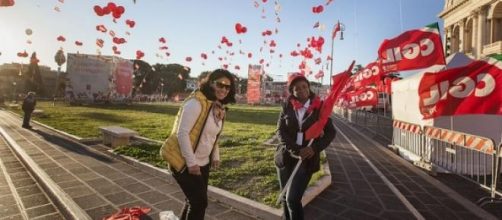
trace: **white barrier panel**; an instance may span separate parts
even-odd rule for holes
[[[415,161],[418,159],[411,159],[413,158],[424,159],[429,162],[428,158],[424,158],[425,152],[423,141],[422,131],[420,125],[394,120],[393,123],[393,143],[394,147],[398,147],[404,149],[409,152],[415,155],[410,156],[408,155],[401,155],[408,158],[410,160]]]

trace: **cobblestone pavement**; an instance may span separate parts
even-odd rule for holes
[[[496,218],[460,196],[461,202],[471,205],[468,209],[458,202],[459,197],[452,196],[450,192],[446,193],[438,188],[438,183],[432,178],[388,150],[364,138],[344,121],[337,118],[335,122],[338,132],[335,142],[327,149],[327,154],[333,181],[332,185],[310,204],[306,207],[307,219],[411,219],[415,218],[436,219],[467,219]],[[389,184],[385,183],[379,173],[383,175]],[[397,193],[392,190],[389,186],[397,188]],[[406,207],[405,202],[409,204],[411,209]],[[418,212],[414,216],[413,211]]]
[[[63,217],[59,211],[44,192],[20,160],[10,149],[5,140],[0,135],[0,219],[26,219],[43,220],[41,219],[52,220],[63,219]]]
[[[159,211],[174,210],[178,215],[184,201],[184,196],[177,184],[164,176],[155,176],[148,172],[84,146],[66,139],[53,132],[35,125],[33,131],[20,128],[20,119],[4,111],[0,111],[0,125],[17,143],[56,184],[65,193],[92,219],[100,219],[104,216],[115,212],[123,207],[144,206],[153,208],[146,219],[159,219]],[[249,216],[211,200],[206,213],[206,219],[255,219]],[[9,204],[8,210],[15,215],[25,211],[31,213],[30,209],[20,210],[15,204]],[[10,162],[12,167],[20,166],[20,162]],[[0,187],[1,192],[7,192],[8,188]],[[25,181],[34,184],[30,178]],[[2,156],[6,145],[3,143]],[[5,209],[2,202],[0,208]]]

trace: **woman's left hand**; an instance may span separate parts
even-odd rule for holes
[[[220,161],[216,160],[214,160],[213,162],[212,160],[211,167],[211,168],[216,169],[218,169],[220,165]]]

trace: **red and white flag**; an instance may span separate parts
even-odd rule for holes
[[[353,108],[367,106],[376,106],[378,102],[378,94],[377,89],[370,87],[362,87],[355,91],[350,92],[345,95],[345,101],[349,103],[347,103],[348,107]]]
[[[339,32],[341,30],[340,23],[341,22],[337,22],[337,23],[334,27],[332,34],[332,38],[333,40],[336,36],[337,32]]]
[[[329,94],[323,102],[322,106],[321,106],[319,119],[311,126],[306,130],[305,135],[305,139],[308,140],[319,137],[320,136],[329,117],[332,113],[333,108],[336,101],[344,85],[350,77],[350,74],[354,65],[355,61],[353,61],[347,70],[343,72],[332,77],[333,83]]]
[[[488,57],[487,59],[475,61],[466,66],[446,70],[436,73],[425,73],[421,80],[418,91],[419,95],[419,105],[420,111],[425,119],[441,116],[471,114],[502,114],[502,57],[496,58]]]
[[[411,30],[407,31],[392,39],[387,39],[383,41],[378,51],[378,56],[381,61],[381,65],[384,72],[389,72],[425,68],[436,64],[445,65],[445,61],[439,29],[437,22],[421,29]]]
[[[383,75],[383,71],[381,71],[378,61],[370,63],[366,66],[366,67],[357,72],[354,76],[354,85],[357,87],[364,87],[368,85],[377,84],[381,79]]]

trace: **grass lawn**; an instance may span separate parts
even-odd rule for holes
[[[275,147],[263,146],[263,142],[272,137],[275,132],[277,119],[280,109],[279,107],[253,107],[245,105],[231,105],[225,123],[225,127],[219,142],[222,163],[220,169],[211,172],[210,185],[215,186],[256,201],[275,207],[275,200],[279,192],[279,188],[273,158]],[[135,130],[142,136],[152,139],[162,141],[170,134],[179,105],[171,104],[139,104],[129,105],[69,106],[59,103],[54,107],[51,102],[37,102],[37,109],[45,110],[43,116],[34,116],[34,119],[57,129],[85,138],[100,136],[99,126],[117,125]],[[159,156],[160,145],[152,144],[141,144],[118,148],[116,152],[133,157],[160,167],[166,167],[165,163]]]

